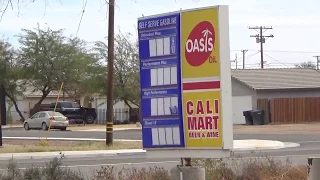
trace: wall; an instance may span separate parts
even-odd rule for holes
[[[233,78],[232,79],[232,96],[251,96],[252,98],[252,109],[256,109],[257,105],[257,93],[252,89],[242,83],[238,81]]]
[[[11,120],[15,121],[19,121],[21,119],[15,108],[13,104],[12,105],[9,111],[9,100],[7,100],[6,103],[6,108],[7,112],[6,110],[7,113],[10,112],[11,118]],[[29,113],[28,111],[24,111],[25,107],[24,106],[24,102],[23,100],[19,100],[18,99],[17,104],[21,112],[25,118],[28,117],[29,117]]]
[[[24,106],[24,110],[22,110],[27,112],[27,117],[24,118],[28,118],[30,116],[29,113],[30,109],[32,109],[36,103],[40,100],[40,97],[27,97],[23,100]],[[54,102],[56,102],[57,98],[58,97],[46,97],[41,104],[50,104]],[[74,98],[65,97],[65,101],[74,101]],[[59,101],[62,101],[62,98],[60,98]]]

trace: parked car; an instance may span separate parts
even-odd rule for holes
[[[71,121],[75,121],[78,124],[83,123],[83,121],[87,124],[93,124],[97,117],[96,109],[94,108],[87,108],[83,107],[79,104],[75,102],[63,101],[59,102],[57,102],[57,106],[55,112],[59,112],[65,116]],[[56,104],[55,102],[50,104],[50,108],[43,108],[40,110],[45,111],[54,111],[54,109]]]
[[[38,112],[36,113],[31,117],[25,120],[23,125],[25,130],[36,129],[41,129],[45,131],[47,131],[50,125],[51,130],[52,129],[60,129],[61,131],[65,131],[69,125],[69,119],[65,116],[62,114],[58,112],[48,111],[41,111],[43,112]],[[51,125],[50,123],[51,121]]]

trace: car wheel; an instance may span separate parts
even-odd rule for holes
[[[42,129],[43,131],[47,131],[48,129],[48,127],[46,123],[42,123]]]
[[[61,131],[66,131],[67,127],[62,127],[64,128],[60,128]]]
[[[89,124],[93,124],[95,120],[93,116],[92,115],[88,115],[86,118],[86,123]]]
[[[24,125],[24,129],[27,131],[30,130],[28,123],[25,123]]]

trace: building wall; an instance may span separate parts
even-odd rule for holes
[[[257,105],[257,93],[252,89],[248,87],[242,83],[241,83],[238,81],[232,78],[232,96],[251,96],[252,98],[252,109],[256,109]]]
[[[30,116],[30,109],[32,109],[36,103],[40,100],[40,97],[25,97],[24,99],[20,98],[18,98],[17,104],[20,110],[24,117],[25,118],[29,118]],[[14,106],[11,106],[10,110],[9,111],[9,100],[7,100],[7,112],[9,112],[10,111],[11,115],[11,117],[13,121],[20,120],[20,117],[16,110]],[[49,104],[56,101],[57,98],[55,97],[46,97],[42,103],[43,104]],[[66,101],[75,101],[73,100],[75,99],[66,97],[65,100]]]

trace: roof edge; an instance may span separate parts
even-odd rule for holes
[[[254,89],[257,91],[266,91],[270,92],[275,91],[288,91],[292,90],[301,91],[309,90],[314,91],[320,90],[320,87],[310,87],[308,88],[280,88],[264,89]]]
[[[231,74],[231,78],[232,78],[240,83],[253,90],[257,90],[255,88],[251,86],[237,78],[232,75]]]

